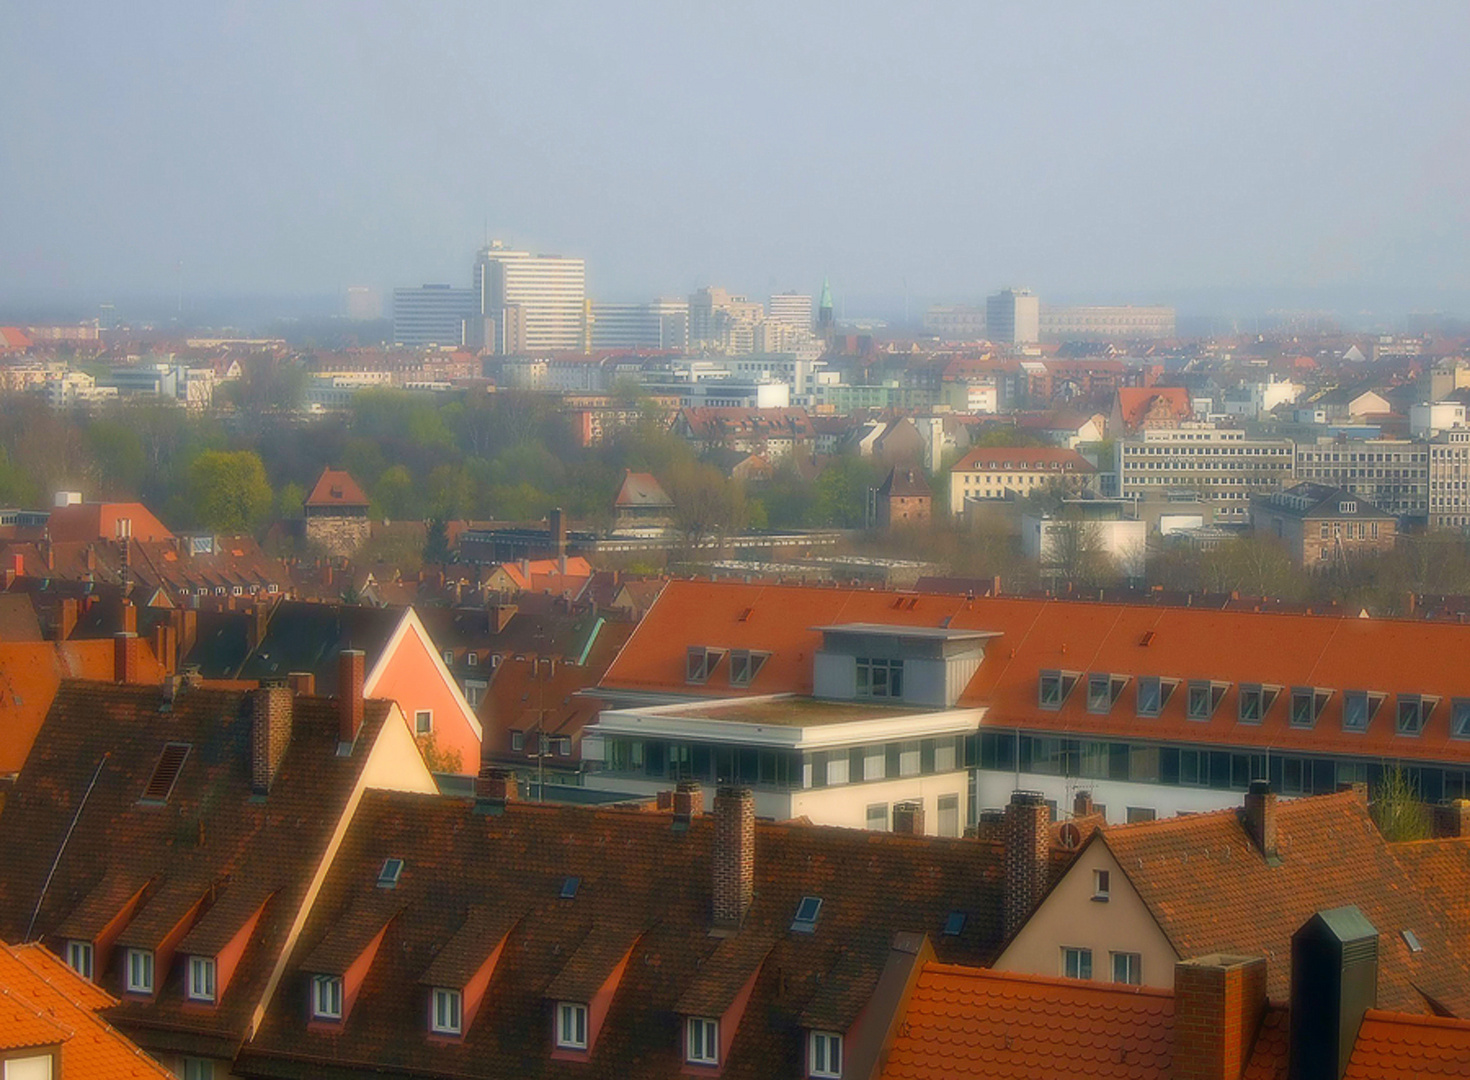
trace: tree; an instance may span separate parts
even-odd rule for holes
[[[1101,529],[1097,522],[1084,519],[1075,512],[1065,512],[1051,522],[1044,535],[1046,539],[1041,555],[1044,567],[1050,567],[1060,581],[1074,587],[1085,588],[1100,586],[1115,575],[1112,559],[1106,549]]]
[[[435,517],[429,522],[427,536],[423,554],[424,562],[432,564],[443,564],[450,562],[450,554],[447,529],[445,521],[442,517]]]
[[[667,474],[664,486],[674,505],[673,517],[676,526],[691,546],[696,546],[709,537],[720,538],[743,527],[747,518],[743,489],[712,465],[691,462],[677,466]]]
[[[1421,800],[1417,784],[1399,765],[1384,772],[1370,802],[1371,814],[1381,833],[1391,842],[1398,842],[1427,839],[1431,832],[1429,811]]]
[[[223,533],[241,533],[251,531],[265,520],[272,508],[273,494],[259,455],[251,451],[206,451],[194,459],[188,470],[188,485],[193,513],[202,526]]]
[[[306,493],[303,487],[293,482],[288,482],[280,490],[277,496],[277,516],[282,519],[291,520],[304,518],[304,505]]]

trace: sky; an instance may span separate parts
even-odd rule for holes
[[[1282,296],[1394,294],[1420,310],[1470,298],[1470,3],[1101,3],[636,2],[147,2],[0,1],[0,302],[129,295],[330,295],[352,284],[469,283],[475,250],[488,234],[520,248],[585,256],[591,296],[629,301],[717,284],[758,297],[790,289],[815,292],[829,275],[841,306],[974,301],[1006,285],[1033,287],[1045,299],[1145,302],[1279,290]]]

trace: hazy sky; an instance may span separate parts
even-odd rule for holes
[[[181,261],[187,293],[330,293],[350,284],[466,283],[483,230],[531,248],[586,256],[592,294],[623,300],[718,283],[754,294],[819,287],[825,273],[847,297],[901,296],[969,299],[1014,282],[1053,296],[1135,299],[1255,286],[1470,291],[1470,3],[954,3],[577,3],[95,2],[0,0],[0,297],[172,293]]]

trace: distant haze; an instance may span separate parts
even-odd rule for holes
[[[0,13],[0,304],[172,294],[202,295],[334,295],[350,284],[468,283],[474,251],[488,233],[522,247],[586,256],[592,295],[628,300],[719,284],[760,297],[789,288],[815,292],[827,274],[845,306],[975,300],[1005,284],[1030,285],[1046,298],[1149,301],[1237,295],[1286,298],[1390,296],[1407,310],[1461,303],[1470,293],[1470,11],[1465,2],[1396,4],[738,3],[73,3],[10,0]]]

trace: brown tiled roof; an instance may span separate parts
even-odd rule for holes
[[[419,980],[422,986],[462,988],[525,914],[499,905],[470,905],[459,928],[446,942]]]
[[[1410,877],[1434,904],[1447,929],[1462,942],[1470,943],[1470,837],[1447,838],[1392,844],[1393,852]]]
[[[168,709],[158,688],[64,681],[0,819],[0,935],[22,938],[41,897],[33,934],[57,947],[80,920],[93,927],[111,902],[121,905],[136,885],[152,879],[157,885],[136,912],[139,927],[167,923],[179,913],[173,896],[203,896],[211,883],[227,881],[216,893],[216,906],[234,903],[232,891],[280,890],[262,918],[220,1003],[207,1013],[184,1004],[181,961],[157,976],[162,990],[155,1001],[128,998],[110,1010],[110,1020],[150,1045],[188,1046],[196,1053],[230,1056],[245,1034],[291,924],[391,705],[368,701],[362,731],[350,756],[338,756],[338,709],[331,698],[296,697],[292,737],[269,796],[251,794],[249,757],[252,711],[245,693],[206,689],[185,689]],[[166,742],[192,745],[166,804],[142,805],[138,802]],[[118,988],[121,970],[115,956],[96,956],[99,985]],[[55,875],[41,892],[56,855]]]
[[[834,970],[843,971],[859,1009],[871,992],[897,930],[930,933],[945,960],[977,964],[992,960],[1000,934],[1000,847],[973,839],[922,838],[793,824],[756,824],[756,899],[735,939],[710,937],[712,818],[706,814],[679,831],[665,814],[513,803],[501,814],[477,813],[470,801],[367,792],[302,936],[300,956],[331,934],[337,913],[372,885],[378,867],[390,856],[407,860],[398,889],[406,905],[387,934],[342,1033],[314,1031],[304,1022],[308,971],[293,959],[258,1035],[242,1052],[242,1071],[260,1076],[330,1075],[331,1067],[467,1077],[677,1077],[682,1067],[677,1009],[710,964],[744,970],[772,942],[723,1073],[729,1079],[799,1074],[801,1049],[797,1021]],[[636,944],[589,1063],[552,1061],[548,990],[595,928],[611,926],[613,934],[648,927]],[[429,1040],[424,972],[446,962],[444,952],[470,911],[493,897],[495,906],[527,914],[511,931],[480,1011],[461,1041]],[[813,934],[789,930],[799,901],[809,895],[824,899]],[[968,915],[960,936],[940,936],[950,911]],[[575,897],[561,897],[567,876],[581,879]]]
[[[1458,1015],[1470,1014],[1465,941],[1453,938],[1413,878],[1404,871],[1372,820],[1361,794],[1351,792],[1278,802],[1276,811],[1279,865],[1270,865],[1250,837],[1237,809],[1102,829],[1094,841],[1105,843],[1179,956],[1198,956],[1216,952],[1267,957],[1270,998],[1284,1001],[1289,995],[1290,942],[1293,933],[1316,911],[1354,903],[1379,932],[1379,1004],[1408,1013],[1427,1011],[1426,995]],[[1422,951],[1412,952],[1402,934],[1411,930],[1423,945]]]
[[[369,500],[359,485],[347,471],[325,468],[305,501],[305,505],[311,507],[365,507],[369,505]]]
[[[548,985],[544,993],[548,999],[576,1002],[589,1002],[642,936],[646,928],[641,923],[611,921],[592,924],[583,938],[574,948],[565,964]]]
[[[763,933],[740,934],[722,940],[705,960],[682,993],[675,1007],[677,1014],[688,1016],[717,1017],[723,1014],[749,980],[762,966],[775,944],[775,935],[769,931]]]

